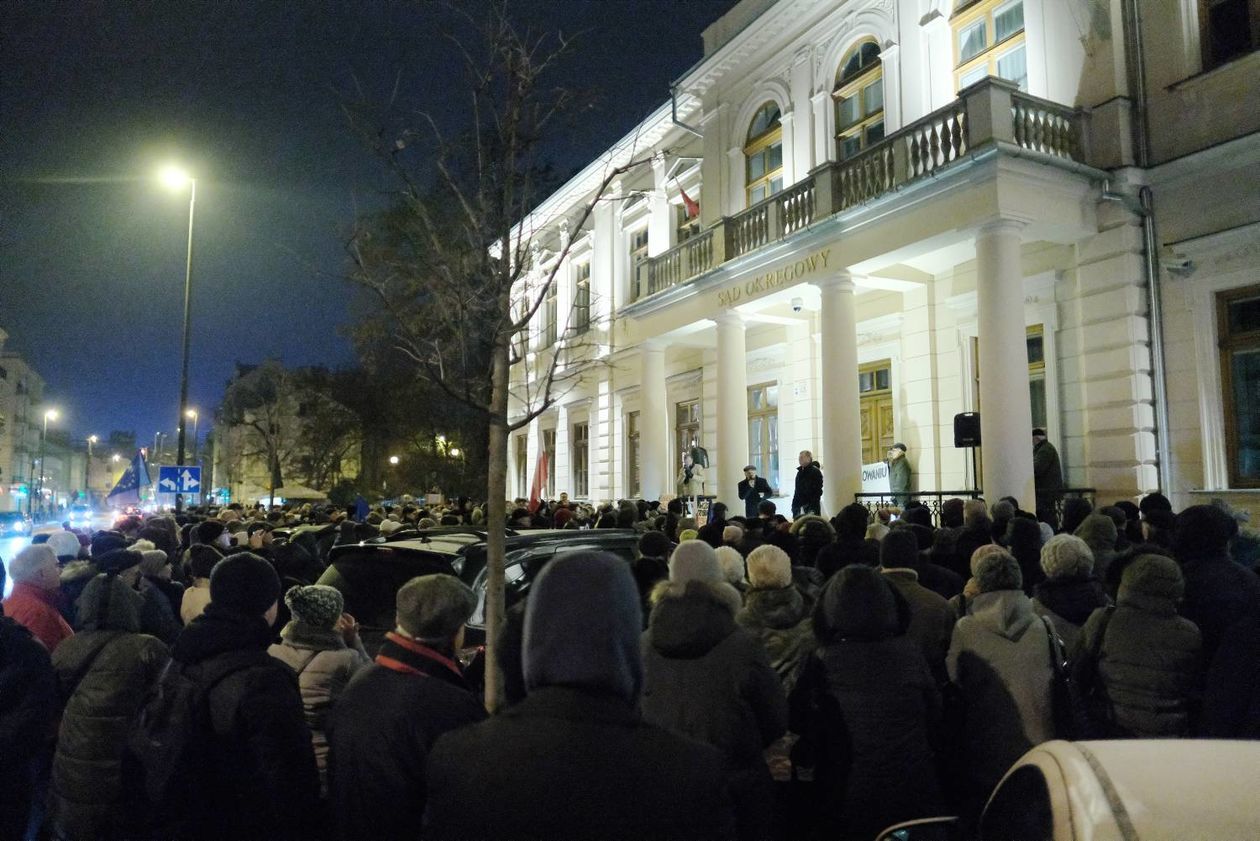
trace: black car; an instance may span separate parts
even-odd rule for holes
[[[0,536],[29,535],[31,531],[31,523],[24,513],[16,511],[0,512]]]
[[[473,648],[485,643],[486,544],[484,531],[454,529],[417,538],[395,541],[372,541],[333,547],[329,556],[329,565],[317,582],[342,591],[347,611],[359,621],[364,645],[372,653],[395,622],[395,599],[398,588],[413,577],[441,572],[458,576],[477,592],[478,606],[467,625],[465,645]],[[523,600],[534,577],[549,560],[566,553],[597,551],[609,552],[625,558],[628,563],[634,560],[638,534],[632,530],[605,529],[597,530],[536,530],[506,535],[505,594],[507,607]]]

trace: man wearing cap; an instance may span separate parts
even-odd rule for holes
[[[1032,432],[1034,481],[1037,510],[1052,509],[1061,493],[1064,486],[1059,456],[1055,447],[1047,439],[1045,428],[1034,428]]]
[[[905,444],[899,442],[893,444],[887,453],[887,460],[889,472],[889,484],[893,505],[904,509],[909,500],[909,493],[911,489],[911,470],[906,457],[907,448]]]
[[[172,651],[172,667],[194,680],[234,667],[208,690],[207,699],[210,715],[209,761],[204,764],[198,786],[180,801],[179,838],[309,838],[317,834],[312,825],[318,802],[319,787],[315,760],[296,675],[292,669],[269,655],[280,592],[280,580],[269,562],[248,552],[238,552],[216,563],[210,575],[210,604],[183,630]]]
[[[478,603],[473,591],[453,575],[434,574],[410,579],[396,594],[396,629],[388,634],[373,664],[361,670],[341,694],[328,717],[330,797],[343,839],[397,839],[417,837],[425,808],[425,763],[434,742],[444,732],[485,719],[485,710],[466,682],[456,655],[463,642],[464,625]]]
[[[755,520],[758,516],[758,507],[762,500],[772,496],[773,492],[767,480],[756,475],[756,466],[749,464],[743,470],[745,478],[738,483],[738,497],[745,502],[745,515],[748,520]]]

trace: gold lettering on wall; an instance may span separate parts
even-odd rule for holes
[[[719,291],[718,295],[720,307],[729,308],[747,300],[751,300],[763,294],[793,285],[805,277],[828,267],[830,247],[807,255],[766,272],[755,276],[742,284],[736,284]]]

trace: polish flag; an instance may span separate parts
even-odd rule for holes
[[[680,194],[685,208],[686,219],[691,219],[699,215],[700,209],[699,203],[691,198],[682,187],[679,183]]]
[[[536,513],[541,504],[548,474],[548,455],[544,448],[539,453],[535,474],[531,487],[531,493],[528,508],[531,513]]]

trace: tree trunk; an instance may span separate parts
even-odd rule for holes
[[[498,635],[504,619],[505,609],[504,604],[507,471],[508,463],[508,397],[510,378],[508,334],[499,330],[493,351],[489,424],[486,520],[487,548],[485,697],[485,707],[493,714],[500,705],[502,698],[502,677],[497,660]]]

